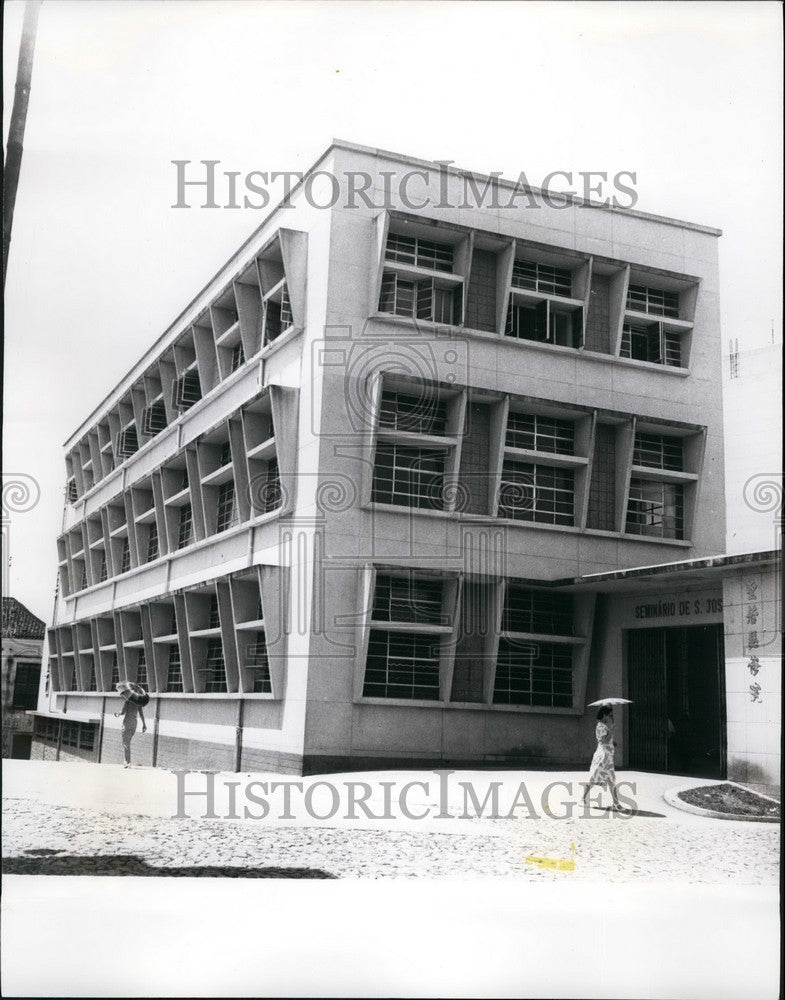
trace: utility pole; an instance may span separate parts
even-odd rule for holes
[[[25,10],[19,53],[14,101],[9,129],[3,185],[3,284],[5,288],[8,256],[11,239],[12,223],[23,150],[23,142],[30,92],[34,51],[39,13],[42,0],[28,0]]]

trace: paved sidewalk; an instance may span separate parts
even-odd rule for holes
[[[155,769],[71,763],[4,761],[4,871],[22,874],[146,874],[317,877],[504,877],[536,882],[571,881],[636,882],[645,881],[773,886],[778,882],[779,825],[706,819],[672,808],[662,798],[663,790],[687,783],[682,777],[620,772],[619,780],[635,783],[637,813],[623,817],[598,808],[569,810],[570,793],[559,786],[549,798],[550,817],[542,810],[542,794],[551,782],[573,782],[578,795],[584,773],[460,771],[448,776],[448,794],[441,799],[438,775],[431,771],[362,772],[297,779],[279,775],[189,774],[185,788],[205,792],[207,781],[215,781],[215,819],[204,819],[205,794],[186,800],[187,818],[177,819],[177,776]],[[498,782],[500,816],[505,816],[522,781],[539,818],[530,818],[523,804],[507,818],[477,817],[459,782],[469,783],[481,804],[492,782]],[[373,819],[354,809],[356,818],[348,819],[344,787],[351,781],[371,786],[367,804],[374,815],[384,814],[384,782],[394,782],[390,813],[397,818]],[[238,782],[235,814],[241,816],[247,803],[255,816],[260,810],[243,796],[250,780],[267,783],[270,814],[264,819],[230,819],[229,782]],[[525,863],[527,854],[566,859],[575,843],[575,871],[557,872]],[[305,792],[314,786],[310,801],[313,813],[328,816],[333,802],[329,783],[341,791],[341,806],[334,817],[317,821],[305,811]],[[272,782],[292,783],[290,818],[279,818],[283,799],[269,790]],[[422,820],[400,816],[400,792],[408,782],[428,782],[428,789],[413,785],[404,802],[411,814],[430,814]]]

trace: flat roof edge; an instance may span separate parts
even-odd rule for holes
[[[508,189],[523,187],[518,182],[500,177],[495,177],[470,170],[452,166],[445,166],[445,162],[418,158],[380,148],[369,147],[338,138],[334,138],[326,153],[335,148],[377,156],[419,166],[433,168],[438,167],[442,171],[458,176],[470,177],[480,181],[496,180],[499,185]],[[721,229],[707,225],[641,211],[633,208],[615,207],[578,196],[540,188],[526,184],[525,189],[531,193],[563,198],[570,203],[668,225],[700,232],[719,238],[724,233]]]
[[[63,448],[67,451],[82,437],[113,397],[128,382],[132,382],[145,371],[155,356],[156,352],[178,325],[196,305],[201,297],[223,276],[242,255],[264,228],[303,185],[306,177],[315,171],[318,166],[325,160],[335,147],[331,143],[303,173],[303,179],[294,184],[288,194],[273,206],[241,244],[208,280],[147,349],[142,356],[111,389],[63,443]]]
[[[380,148],[362,145],[334,137],[331,142],[306,170],[287,195],[274,205],[237,249],[201,288],[145,351],[142,356],[99,402],[63,443],[64,450],[70,450],[95,421],[117,392],[124,392],[124,386],[144,373],[158,349],[199,300],[241,256],[261,231],[304,185],[305,181],[334,150],[338,149],[375,156],[413,165],[439,169],[460,177],[468,177],[481,182],[493,180],[491,176],[468,170],[446,165],[442,162],[418,158]],[[576,196],[547,191],[527,184],[525,189],[535,194],[564,198],[568,203],[688,229],[717,237],[722,236],[722,230],[698,224],[626,208],[609,206]],[[521,189],[517,182],[498,177],[496,182],[505,189]]]
[[[583,584],[593,584],[662,575],[669,573],[687,572],[697,570],[733,568],[754,565],[767,565],[777,561],[781,554],[779,550],[765,550],[735,554],[726,554],[689,560],[679,561],[585,575],[572,578],[565,578],[550,582],[548,586],[573,586]]]

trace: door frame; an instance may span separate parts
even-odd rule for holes
[[[628,697],[629,689],[629,654],[628,637],[630,633],[642,631],[710,628],[715,630],[717,665],[719,732],[719,780],[727,780],[727,715],[724,640],[724,627],[722,622],[710,622],[701,624],[662,626],[646,626],[638,628],[622,628],[623,663],[622,668],[622,697]],[[625,713],[623,725],[625,768],[631,769],[635,766],[630,761],[630,713],[628,709]],[[650,772],[654,773],[671,774],[669,770]]]
[[[11,738],[10,753],[11,759],[27,760],[31,759],[33,732],[13,732],[10,734]],[[14,752],[14,746],[17,740],[28,740],[28,752],[27,756],[23,757],[16,756]]]

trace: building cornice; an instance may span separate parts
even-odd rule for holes
[[[616,207],[570,195],[551,192],[529,185],[447,165],[443,162],[422,159],[379,148],[370,147],[335,138],[331,143],[303,173],[301,179],[293,184],[288,194],[275,205],[232,255],[204,285],[138,360],[91,411],[64,443],[65,450],[69,451],[116,400],[132,387],[161,353],[172,336],[237,269],[247,251],[282,210],[291,205],[292,200],[304,186],[308,180],[336,150],[376,157],[414,167],[443,172],[455,177],[464,178],[483,184],[494,181],[504,190],[520,192],[524,190],[534,195],[562,198],[571,205],[589,207],[595,210],[694,231],[717,237],[723,234],[719,229],[627,208]]]

